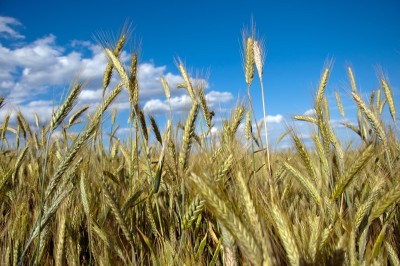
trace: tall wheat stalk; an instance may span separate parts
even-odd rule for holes
[[[263,77],[263,71],[265,59],[265,49],[262,41],[254,41],[253,44],[254,59],[256,68],[258,73],[261,89],[262,94],[263,116],[263,120],[265,136],[266,145],[267,163],[269,174],[270,177],[272,172],[271,167],[270,158],[269,143],[268,139],[267,120],[265,102],[264,88]]]

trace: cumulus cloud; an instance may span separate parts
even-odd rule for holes
[[[170,106],[167,100],[163,101],[159,99],[151,99],[145,103],[143,109],[145,113],[154,114],[159,114],[168,113]],[[209,108],[213,108],[220,104],[227,103],[233,99],[233,95],[229,92],[225,92],[211,91],[206,94],[206,98]],[[170,98],[171,110],[176,113],[180,113],[186,111],[190,109],[192,105],[191,97],[185,94],[183,95]]]
[[[58,44],[56,36],[51,34],[29,42],[23,42],[19,41],[18,46],[4,44],[0,41],[0,95],[5,97],[9,106],[26,114],[28,120],[32,120],[35,112],[50,119],[53,106],[53,97],[55,106],[61,102],[60,96],[65,94],[69,85],[74,83],[77,79],[86,81],[85,86],[79,97],[79,104],[87,104],[94,106],[102,100],[102,79],[108,60],[102,47],[89,41],[79,40],[73,40],[64,45]],[[159,114],[169,110],[169,105],[167,101],[160,99],[165,99],[164,91],[160,80],[162,76],[166,78],[171,88],[171,104],[173,112],[180,112],[190,109],[191,101],[184,89],[178,89],[177,85],[183,82],[182,77],[167,70],[166,66],[160,66],[152,62],[143,62],[138,65],[139,98],[144,109],[148,113]],[[22,25],[18,20],[9,17],[0,17],[0,37],[5,36],[21,39],[24,37],[14,28]],[[212,107],[228,102],[233,98],[230,92],[211,91],[205,95],[211,108]],[[111,107],[121,109],[129,109],[128,95],[125,89]],[[120,57],[122,62],[128,66],[130,57],[128,53],[123,51]],[[109,91],[119,83],[118,74],[113,74]],[[194,84],[201,83],[204,88],[209,87],[205,79],[192,80]],[[8,112],[4,107],[0,112],[0,116]]]
[[[267,124],[271,123],[275,123],[277,124],[282,122],[283,120],[283,116],[280,114],[276,114],[278,115],[268,115],[266,116],[266,120]]]
[[[21,39],[25,38],[25,37],[15,30],[12,27],[21,26],[21,23],[17,20],[14,18],[10,17],[6,17],[0,16],[0,37],[9,38]]]
[[[308,116],[316,116],[316,110],[314,109],[310,109],[306,111],[305,111],[303,115]]]

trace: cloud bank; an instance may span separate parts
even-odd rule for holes
[[[79,97],[80,104],[86,104],[95,105],[101,101],[102,95],[102,84],[103,74],[108,61],[102,48],[97,44],[88,41],[72,40],[66,45],[58,45],[56,36],[51,34],[29,42],[24,41],[24,37],[17,29],[24,27],[19,21],[13,18],[0,16],[0,65],[0,95],[6,98],[8,107],[19,110],[26,116],[28,120],[32,121],[34,112],[49,119],[54,105],[59,104],[61,96],[67,93],[69,86],[77,80],[86,81],[86,85]],[[160,80],[163,75],[171,87],[171,102],[173,112],[181,112],[187,109],[190,104],[190,100],[184,89],[177,89],[177,85],[183,82],[181,76],[168,71],[165,65],[160,66],[152,62],[143,62],[138,65],[139,98],[146,113],[159,114],[169,109]],[[233,98],[231,92],[220,92],[213,90],[205,94],[211,106],[216,106],[222,103],[227,103]],[[117,100],[115,107],[123,110],[129,108],[128,98],[125,91]],[[128,66],[130,55],[124,51],[121,55],[121,60]],[[119,79],[118,74],[114,73],[111,81],[110,88],[116,85]],[[0,111],[0,118],[4,117],[7,107]],[[204,85],[208,86],[205,80],[201,80]]]

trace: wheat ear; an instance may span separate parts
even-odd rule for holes
[[[191,109],[185,125],[183,136],[183,142],[181,150],[179,157],[179,161],[181,166],[185,172],[188,166],[188,159],[192,142],[193,137],[195,128],[195,121],[198,113],[199,107],[198,103],[194,102]]]
[[[110,83],[112,76],[113,65],[112,62],[108,62],[106,69],[103,76],[103,87],[102,94],[104,98],[105,92]],[[123,32],[120,37],[116,46],[113,52],[114,56],[119,57],[121,51],[125,43],[126,39],[126,36]]]
[[[203,198],[206,200],[206,203],[220,221],[229,231],[231,233],[242,250],[253,264],[258,265],[262,263],[263,256],[262,255],[262,251],[253,237],[246,227],[242,223],[232,211],[228,207],[212,190],[201,178],[192,173],[191,178],[196,185]]]
[[[381,78],[381,84],[383,89],[386,96],[387,101],[389,106],[390,113],[392,117],[394,124],[396,124],[396,113],[394,101],[392,93],[392,91],[388,82],[383,78]]]
[[[371,145],[367,146],[361,154],[352,164],[350,168],[346,172],[339,180],[335,186],[332,193],[332,199],[334,200],[338,199],[345,189],[349,186],[356,176],[364,167],[367,163],[373,156],[374,152],[373,146]]]
[[[271,210],[276,228],[286,252],[291,265],[300,265],[300,260],[299,251],[296,243],[294,238],[292,230],[290,226],[290,223],[286,215],[281,211],[277,205],[273,204],[271,207]]]

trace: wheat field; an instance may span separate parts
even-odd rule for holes
[[[183,62],[176,64],[185,83],[180,85],[192,99],[192,105],[183,122],[174,124],[169,118],[164,129],[159,128],[157,118],[146,115],[140,107],[140,87],[137,76],[138,54],[133,51],[129,67],[119,60],[127,37],[123,32],[115,45],[103,45],[109,62],[104,72],[103,99],[92,113],[86,107],[76,110],[75,105],[85,83],[76,83],[45,125],[41,123],[46,118],[36,117],[36,124],[30,124],[21,112],[12,117],[10,112],[1,123],[0,190],[0,265],[355,265],[400,265],[400,207],[400,145],[398,141],[395,105],[390,84],[384,76],[380,77],[380,86],[366,101],[358,90],[352,68],[347,69],[353,104],[358,111],[357,124],[342,123],[357,136],[356,145],[347,145],[338,138],[330,123],[330,108],[335,105],[345,117],[339,93],[334,103],[328,103],[325,91],[331,70],[330,64],[323,70],[314,101],[315,116],[295,115],[292,119],[309,123],[312,146],[307,145],[295,129],[290,128],[281,136],[292,139],[293,148],[270,152],[266,124],[256,122],[250,91],[253,83],[258,79],[264,97],[263,73],[264,51],[260,41],[252,36],[244,37],[244,79],[248,87],[248,97],[244,103],[236,106],[217,134],[212,134],[213,114],[209,109],[203,87],[194,83]],[[106,144],[103,138],[107,118],[115,130],[118,113],[109,107],[122,90],[127,90],[129,96],[131,133],[124,139],[118,138],[113,129]],[[161,79],[166,99],[170,99],[170,88],[166,79]],[[110,87],[111,75],[116,75],[119,81],[117,87]],[[8,99],[0,98],[0,108],[6,108]],[[83,130],[77,133],[72,130],[75,125],[82,125]],[[386,112],[390,113],[390,120],[382,118]],[[245,129],[243,133],[238,130],[242,123]],[[263,101],[264,119],[267,110]]]

